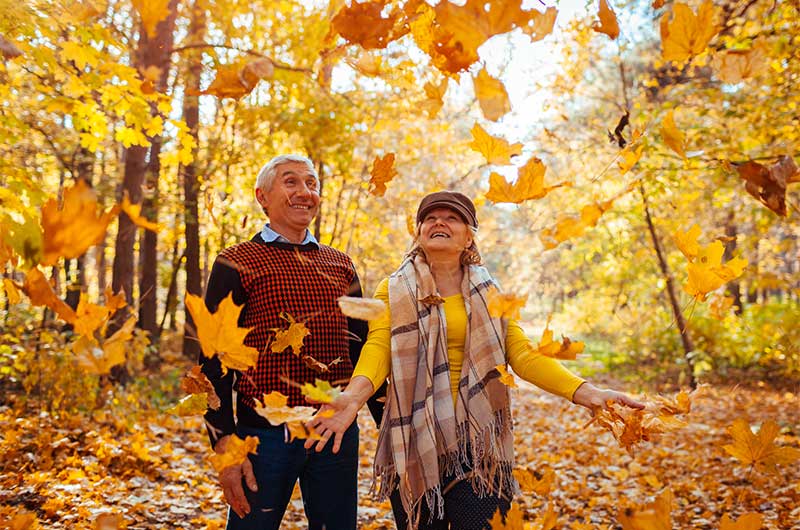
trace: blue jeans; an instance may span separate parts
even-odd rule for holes
[[[256,455],[250,455],[259,491],[253,492],[243,485],[251,510],[245,518],[240,518],[229,508],[227,524],[227,530],[278,530],[297,481],[299,480],[309,530],[356,530],[357,510],[358,428],[355,421],[344,435],[339,453],[333,454],[331,450],[332,442],[328,443],[322,452],[317,453],[315,449],[306,450],[302,439],[285,442],[284,428],[262,429],[240,426],[237,430],[240,437],[256,436],[260,439]]]

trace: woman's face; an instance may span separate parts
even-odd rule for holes
[[[419,227],[419,241],[420,245],[427,255],[433,254],[453,254],[456,258],[460,258],[461,253],[470,246],[473,240],[471,231],[460,215],[451,209],[442,207],[432,210],[426,214]]]

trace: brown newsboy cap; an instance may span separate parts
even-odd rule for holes
[[[460,215],[463,219],[465,223],[474,228],[478,227],[475,207],[472,201],[465,195],[461,193],[452,191],[440,191],[429,194],[422,199],[419,206],[416,217],[417,223],[421,223],[429,212],[434,209],[442,207],[451,209]]]

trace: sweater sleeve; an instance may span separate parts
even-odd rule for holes
[[[375,291],[374,297],[383,301],[386,305],[386,312],[384,316],[369,322],[369,332],[360,357],[352,376],[360,375],[369,378],[372,382],[374,390],[380,388],[385,382],[391,371],[391,320],[389,310],[388,278],[380,282]]]
[[[212,448],[221,437],[235,432],[235,425],[233,401],[233,390],[235,371],[230,370],[223,376],[221,363],[216,355],[210,358],[200,353],[199,362],[202,371],[212,384],[221,402],[219,409],[215,410],[209,408],[205,415],[206,425]],[[238,271],[218,257],[212,268],[207,284],[205,303],[209,311],[215,312],[222,300],[232,293],[234,304],[239,305],[245,304],[246,296]],[[239,323],[241,326],[245,311],[241,311]]]
[[[506,338],[506,348],[508,359],[512,369],[523,379],[553,394],[572,400],[573,394],[585,380],[574,374],[566,368],[556,359],[539,354],[533,346],[530,339],[515,320],[509,320]]]

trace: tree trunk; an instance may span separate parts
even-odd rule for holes
[[[186,248],[185,252],[186,282],[186,294],[202,295],[200,265],[199,218],[198,198],[199,194],[199,184],[197,176],[197,147],[195,147],[193,161],[182,167],[182,173],[184,192],[184,217]],[[185,95],[193,91],[197,92],[200,88],[200,78],[202,71],[201,52],[197,51],[188,57],[189,67],[185,77],[186,81],[183,106],[183,118],[195,140],[195,146],[199,145],[198,133],[199,119],[199,96]],[[191,16],[188,39],[188,44],[202,44],[205,38],[206,24],[205,8],[201,0],[196,0],[190,10]],[[183,354],[195,360],[199,356],[200,346],[194,332],[194,323],[190,313],[185,311],[185,327],[183,345]]]
[[[687,375],[691,388],[696,388],[696,381],[694,377],[694,362],[692,356],[694,350],[694,346],[688,331],[686,323],[679,304],[674,284],[673,278],[663,252],[660,240],[655,230],[650,212],[646,194],[643,184],[640,184],[639,189],[642,197],[646,223],[648,228],[657,257],[662,276],[665,281],[668,296],[670,304],[680,335],[684,351],[684,355],[687,365]]]

